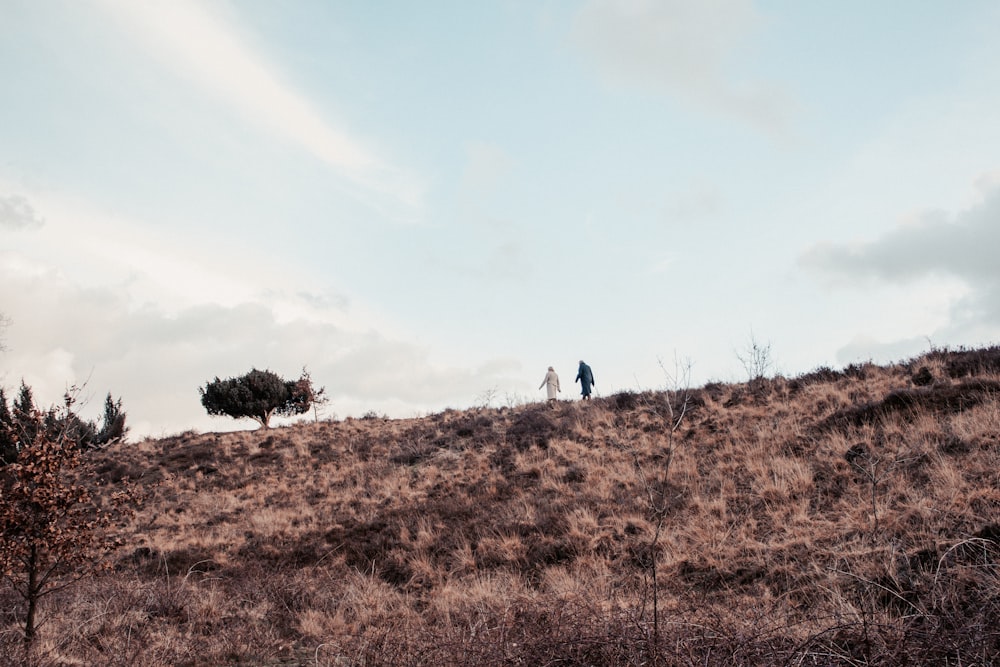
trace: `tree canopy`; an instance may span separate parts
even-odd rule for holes
[[[308,372],[304,368],[299,380],[286,380],[270,370],[259,370],[255,368],[243,376],[225,379],[216,378],[199,389],[202,404],[209,415],[228,416],[234,418],[251,418],[265,428],[269,428],[271,419],[274,415],[289,416],[306,413],[313,405],[324,401],[324,389],[315,390]]]

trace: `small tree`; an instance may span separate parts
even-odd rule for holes
[[[11,424],[14,430],[13,436],[21,443],[32,442],[41,423],[35,418],[37,413],[31,388],[22,380],[18,396],[13,402],[11,418]]]
[[[696,397],[690,386],[692,363],[689,359],[680,360],[675,353],[674,372],[670,373],[661,359],[660,366],[668,380],[660,401],[648,396],[642,402],[644,409],[657,417],[662,426],[661,436],[650,442],[644,439],[621,445],[631,451],[638,479],[641,484],[653,530],[647,540],[634,552],[644,570],[648,572],[652,601],[652,635],[646,637],[652,659],[651,664],[660,665],[659,553],[661,549],[661,540],[668,517],[676,500],[676,493],[669,481],[670,468],[677,448],[677,433],[696,406]],[[645,617],[646,601],[644,593],[641,614]]]
[[[17,461],[0,469],[0,486],[3,502],[0,506],[0,572],[24,601],[24,642],[29,646],[36,636],[38,604],[43,597],[70,585],[102,565],[101,558],[121,542],[108,530],[135,495],[127,485],[104,499],[96,497],[83,482],[86,478],[81,449],[72,436],[58,426],[70,423],[62,413],[53,421],[51,415],[35,410],[30,416],[34,427],[13,434],[18,450]],[[31,440],[23,440],[24,434],[31,432]],[[0,428],[9,432],[13,427],[5,425]],[[62,412],[70,412],[68,406]]]
[[[633,452],[637,472],[644,488],[648,508],[655,527],[648,544],[648,565],[652,584],[654,665],[659,663],[660,618],[659,613],[658,565],[660,546],[660,540],[673,499],[666,495],[669,491],[668,476],[676,448],[675,435],[694,406],[694,396],[690,386],[692,363],[689,359],[679,360],[675,353],[673,373],[669,372],[663,361],[659,359],[659,364],[667,380],[665,393],[665,413],[653,405],[648,408],[662,420],[666,439],[658,454],[663,462],[649,468],[649,475],[646,468],[639,460],[637,452]]]
[[[94,439],[94,445],[100,447],[124,440],[128,432],[126,424],[126,414],[122,406],[121,398],[115,401],[109,391],[106,397],[101,428],[96,433]]]
[[[324,401],[325,388],[315,390],[308,372],[304,368],[300,379],[291,381],[285,380],[272,371],[253,369],[243,376],[222,380],[217,377],[199,389],[202,403],[209,415],[228,416],[234,418],[252,418],[264,428],[269,428],[270,419],[275,415],[290,416],[308,412],[314,403]]]
[[[308,401],[311,405],[314,412],[314,420],[318,423],[320,416],[320,407],[329,403],[329,399],[326,394],[325,387],[315,389],[310,375],[306,367],[303,367],[301,377],[295,382],[295,394],[299,402]],[[308,405],[303,412],[309,411]]]
[[[100,425],[93,421],[83,419],[72,409],[81,388],[74,386],[67,390],[62,409],[51,408],[44,413],[40,422],[36,417],[40,411],[36,408],[31,388],[22,381],[18,395],[9,410],[4,392],[0,388],[0,466],[13,462],[17,459],[19,448],[25,443],[33,442],[39,429],[44,427],[51,433],[60,432],[79,448],[85,450],[98,448],[123,440],[128,431],[121,398],[114,400],[109,392],[106,398],[103,419]]]
[[[764,385],[764,381],[773,370],[774,364],[770,341],[763,343],[756,338],[755,334],[751,330],[749,341],[744,349],[735,353],[746,372],[751,389],[757,389]]]

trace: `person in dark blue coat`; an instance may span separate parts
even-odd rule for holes
[[[589,400],[590,398],[592,386],[596,384],[592,370],[583,360],[580,359],[578,373],[576,377],[576,381],[581,383],[582,396],[582,400]]]

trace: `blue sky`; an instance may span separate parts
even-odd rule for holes
[[[412,416],[451,407],[541,400],[538,384],[550,364],[562,375],[565,398],[573,398],[576,361],[586,359],[594,367],[598,393],[662,387],[675,358],[691,360],[693,383],[745,379],[738,355],[752,336],[771,345],[776,371],[788,375],[865,360],[896,361],[937,346],[992,344],[1000,331],[1000,272],[993,256],[1000,233],[1000,12],[994,2],[546,1],[448,2],[0,0],[0,312],[6,316],[0,382],[11,390],[24,378],[44,401],[57,401],[68,385],[85,383],[96,412],[107,389],[122,397],[136,436],[251,426],[205,416],[196,389],[206,381],[264,367],[295,377],[304,365],[333,398],[326,414]]]

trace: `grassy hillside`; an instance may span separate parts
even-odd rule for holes
[[[625,393],[593,401],[445,412],[414,420],[352,419],[246,433],[190,434],[123,445],[96,454],[99,481],[139,480],[148,497],[129,527],[113,570],[45,599],[38,663],[57,665],[810,665],[999,664],[1000,644],[1000,348],[956,352],[938,351],[890,368],[866,365],[744,384],[712,384],[688,391]],[[0,588],[0,653],[20,660],[12,593]]]

